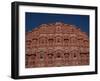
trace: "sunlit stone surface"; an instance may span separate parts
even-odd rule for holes
[[[29,32],[26,32],[26,43],[25,66],[26,68],[43,67],[52,67],[69,66],[76,66],[85,65],[89,65],[89,38],[87,34],[80,29],[73,25],[65,24],[61,22],[54,22],[56,23],[43,24]]]

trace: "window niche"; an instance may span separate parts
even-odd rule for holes
[[[49,38],[48,40],[49,44],[53,44],[54,43],[54,39],[53,38]]]

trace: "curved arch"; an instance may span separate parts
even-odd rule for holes
[[[38,38],[33,38],[32,41],[33,45],[39,44],[38,43]]]
[[[59,49],[58,49],[53,53],[55,54],[54,58],[55,56],[55,59],[63,59],[63,51]]]
[[[43,36],[42,36],[40,37],[39,38],[39,45],[46,45],[47,43],[47,37]]]
[[[56,36],[55,39],[56,44],[63,44],[62,36]]]
[[[71,65],[78,65],[80,62],[80,52],[78,50],[74,50],[70,52],[70,58],[69,56],[70,64]]]
[[[70,37],[68,35],[64,35],[63,38],[63,45],[68,45],[70,41]]]
[[[57,25],[56,28],[56,33],[62,33],[62,29],[61,25]]]
[[[48,45],[51,45],[49,46],[54,45],[55,42],[54,35],[48,35],[47,37],[47,41]]]

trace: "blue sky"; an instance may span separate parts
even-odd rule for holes
[[[30,31],[34,28],[39,26],[39,25],[48,23],[61,22],[68,24],[76,25],[78,27],[83,31],[87,33],[89,36],[89,16],[87,15],[78,15],[64,14],[56,14],[42,13],[34,13],[26,12],[25,15],[25,22],[26,32]]]

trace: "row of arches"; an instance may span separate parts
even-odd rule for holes
[[[75,33],[80,32],[80,30],[74,26],[73,25],[65,24],[59,23],[61,24],[43,24],[38,27],[38,32],[37,33],[44,34],[53,33],[51,34],[58,33]],[[34,32],[36,35],[35,31]]]
[[[69,59],[67,58],[72,59],[87,59],[89,56],[88,57],[89,53],[88,52],[84,53],[80,53],[76,52],[78,53],[73,52],[67,53],[68,52],[62,53],[64,52],[57,52],[59,51],[50,53],[42,52],[34,53],[30,54],[26,54],[26,56],[32,56],[33,59],[47,59],[45,58],[52,59],[54,58],[57,59],[55,58],[59,59],[64,58]]]
[[[26,40],[26,45],[31,45],[32,43],[33,47],[35,45],[48,45],[46,44],[50,45],[59,44],[57,45],[61,44],[62,46],[62,44],[66,45],[70,44],[68,45],[72,44],[76,44],[74,45],[80,44],[81,45],[82,43],[83,46],[87,46],[88,48],[89,44],[87,39],[85,39],[74,37],[69,37],[71,38],[67,37],[58,36],[56,37],[42,37],[44,36],[38,38],[37,36],[37,38],[33,38],[30,40]]]
[[[49,66],[58,66],[67,65],[71,66],[72,65],[76,65],[89,64],[89,53],[88,52],[86,53],[80,53],[76,51],[68,52],[63,52],[60,50],[53,52],[49,52],[49,53],[41,51],[41,52],[29,54],[26,54],[26,67],[33,67],[38,66],[36,67],[42,66],[46,66],[44,67]]]

